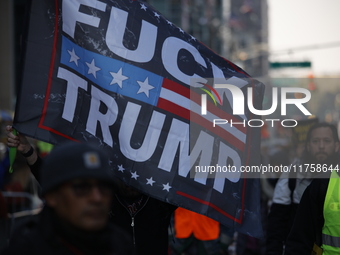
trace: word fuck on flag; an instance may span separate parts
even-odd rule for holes
[[[79,142],[94,142],[109,153],[113,175],[144,193],[161,200],[208,216],[238,231],[254,236],[261,236],[260,207],[260,188],[258,179],[247,178],[247,174],[240,171],[240,167],[260,164],[260,129],[246,125],[246,121],[254,117],[246,106],[243,115],[233,115],[234,95],[230,90],[216,84],[229,84],[251,101],[256,109],[261,109],[264,86],[234,64],[218,55],[168,20],[160,13],[145,2],[124,0],[32,0],[27,24],[21,90],[17,101],[14,124],[18,131],[28,136],[57,145],[67,140]],[[229,119],[228,124],[213,126],[213,119]],[[217,171],[227,165],[234,171]],[[203,98],[206,104],[204,115],[201,107]],[[209,171],[203,170],[202,166],[209,167]],[[230,126],[230,122],[239,124]]]

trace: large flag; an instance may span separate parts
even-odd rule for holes
[[[129,0],[32,0],[30,8],[23,65],[22,87],[17,102],[14,125],[19,132],[40,140],[57,145],[67,140],[96,143],[110,154],[112,174],[150,196],[208,216],[238,231],[257,237],[262,234],[260,215],[260,186],[258,179],[250,178],[248,173],[241,171],[241,167],[258,165],[260,160],[260,128],[255,128],[254,117],[248,109],[249,102],[255,109],[261,109],[264,86],[234,64],[216,54],[192,36],[173,24],[147,3]]]

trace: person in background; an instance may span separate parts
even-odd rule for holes
[[[123,241],[124,231],[118,228],[114,228],[108,221],[110,208],[114,190],[114,182],[110,175],[109,159],[105,154],[93,145],[86,143],[76,143],[72,142],[59,145],[46,157],[41,168],[40,181],[45,205],[39,214],[31,217],[15,229],[10,239],[8,246],[2,254],[6,255],[55,254],[61,255],[82,254],[87,255],[104,254],[128,254],[118,250],[116,244]]]
[[[306,189],[301,199],[291,231],[288,236],[284,255],[308,255],[312,254],[317,255],[333,255],[340,254],[340,244],[339,246],[340,232],[339,219],[340,183],[339,172],[340,164],[333,166],[334,171],[330,171],[323,173],[311,182],[311,183]]]
[[[293,220],[295,216],[297,208],[303,193],[312,180],[312,176],[311,167],[324,166],[328,168],[337,164],[338,160],[339,144],[339,139],[336,127],[329,123],[317,123],[310,128],[307,134],[304,152],[302,158],[293,163],[289,173],[283,173],[277,183],[274,191],[273,202],[268,217],[268,222],[266,246],[266,255],[282,255],[285,247],[287,237],[291,228]]]
[[[142,255],[168,255],[169,243],[168,228],[173,213],[177,207],[146,195],[127,185],[122,181],[115,178],[117,189],[110,208],[109,216],[113,226],[124,230],[127,234],[128,244],[122,243],[116,244],[123,250],[129,246],[125,254]],[[22,134],[14,135],[12,126],[7,126],[7,146],[14,147],[26,157],[27,163],[38,182],[40,182],[40,174],[39,170],[43,162],[35,150],[28,141],[26,137]]]

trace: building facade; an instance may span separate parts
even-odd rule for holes
[[[162,1],[152,0],[146,1],[165,16],[165,17],[188,33],[192,35],[202,42],[217,53],[243,68],[247,72],[254,77],[260,77],[267,76],[268,72],[268,11],[267,0],[166,0]]]

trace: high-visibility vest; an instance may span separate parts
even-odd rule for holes
[[[176,238],[188,238],[192,233],[196,239],[203,241],[214,240],[218,238],[220,231],[220,227],[219,222],[200,214],[187,210],[180,207],[175,210],[175,228]]]
[[[331,255],[340,254],[340,180],[339,176],[336,171],[332,171],[329,181],[328,187],[324,203],[324,207],[323,211],[324,217],[324,225],[322,229],[322,243],[323,255]]]

